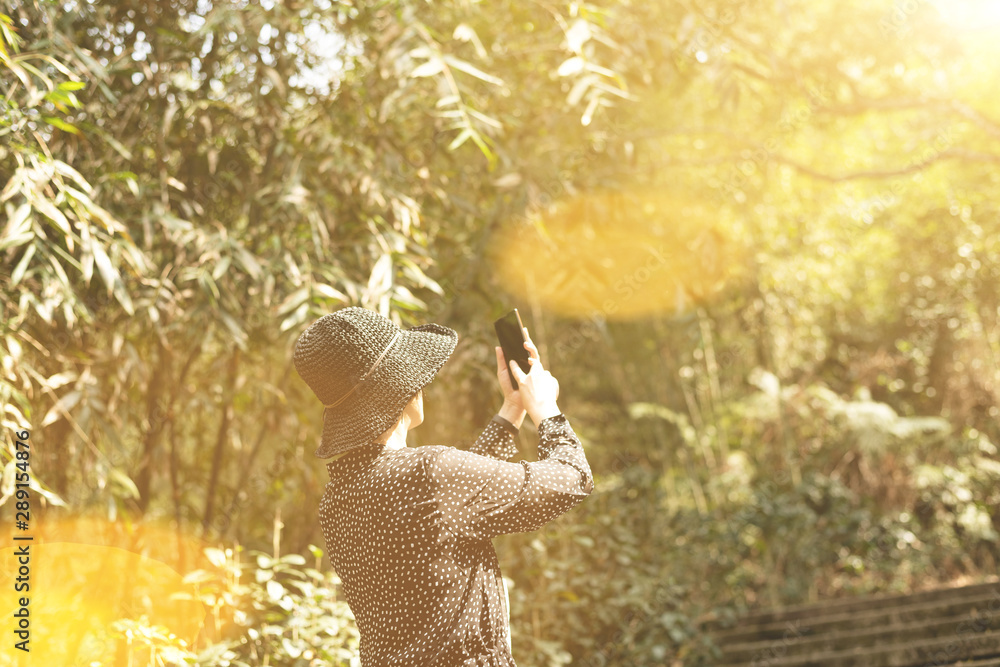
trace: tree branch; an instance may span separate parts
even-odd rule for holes
[[[924,160],[918,161],[906,166],[894,169],[858,171],[841,174],[829,174],[782,155],[775,154],[770,157],[776,162],[790,166],[804,174],[820,180],[834,183],[862,179],[881,179],[898,177],[917,172],[937,162],[947,159],[957,159],[976,162],[1000,163],[1000,155],[971,151],[963,149],[954,148],[942,151]]]

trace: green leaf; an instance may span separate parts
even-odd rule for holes
[[[108,295],[112,294],[118,275],[112,264],[110,259],[103,246],[99,241],[95,240],[91,244],[91,250],[100,275],[107,288]]]
[[[228,330],[234,341],[240,349],[246,349],[246,344],[248,337],[238,321],[233,316],[226,312],[219,310],[219,316],[224,326]]]
[[[379,297],[387,292],[392,285],[393,275],[393,265],[391,255],[385,254],[380,257],[376,262],[369,277],[367,288],[369,295],[374,298]]]
[[[597,79],[596,75],[588,74],[577,79],[570,91],[567,97],[567,104],[574,107],[583,97],[586,92]]]
[[[11,286],[16,286],[20,281],[24,275],[36,250],[35,244],[30,244],[21,259],[11,274]]]
[[[204,549],[204,554],[213,565],[220,568],[226,565],[227,557],[224,551],[217,548],[210,547]]]
[[[588,104],[581,119],[581,124],[588,127],[592,121],[593,115],[601,101],[599,93],[591,96]]]
[[[114,468],[110,472],[111,481],[113,481],[124,490],[126,498],[140,498],[139,490],[131,478],[120,469]]]
[[[467,108],[467,112],[473,117],[479,120],[485,124],[496,129],[502,129],[502,124],[497,120],[471,108]]]
[[[398,307],[413,311],[421,311],[426,310],[426,304],[421,300],[417,298],[404,286],[397,286],[394,290],[392,297],[393,301]]]
[[[266,588],[268,595],[272,601],[279,601],[286,593],[286,589],[278,582],[272,579],[266,582]]]
[[[410,76],[414,78],[426,77],[433,76],[443,71],[444,65],[441,58],[435,57],[413,69]]]
[[[281,315],[291,311],[297,308],[307,300],[310,296],[310,290],[308,286],[303,286],[288,295],[280,305],[277,310],[277,314]]]
[[[309,311],[309,303],[302,303],[293,313],[283,320],[279,328],[279,331],[284,332],[304,322],[308,315]]]
[[[115,297],[127,314],[134,315],[134,306],[124,284],[120,276],[116,276],[113,291]]]
[[[49,389],[57,389],[79,378],[79,374],[74,371],[62,371],[64,372],[57,373],[47,378],[44,383]]]
[[[583,70],[585,63],[584,59],[579,56],[573,56],[562,63],[558,69],[557,72],[559,76],[569,76],[578,73]]]
[[[455,104],[460,104],[462,98],[458,95],[448,95],[443,97],[442,97],[436,102],[435,106],[438,108]]]
[[[63,395],[59,399],[47,413],[39,426],[44,427],[54,423],[67,414],[78,404],[82,396],[81,392],[77,390],[73,390]]]
[[[81,237],[81,255],[80,260],[81,268],[81,272],[85,285],[89,286],[92,280],[94,264],[94,257],[92,249],[93,239],[89,233],[84,233]]]
[[[32,203],[35,209],[54,222],[55,222],[59,229],[67,235],[71,234],[70,224],[65,215],[50,201],[42,197],[36,197],[32,199]]]
[[[43,120],[54,127],[67,132],[77,135],[81,135],[80,130],[71,124],[56,117],[48,116],[44,116]]]
[[[262,273],[262,267],[254,256],[242,246],[238,246],[235,251],[237,261],[243,270],[255,281],[259,279]]]
[[[27,203],[22,203],[11,215],[0,239],[0,250],[20,245],[35,237],[31,231],[31,218],[30,220],[31,206]]]
[[[446,55],[442,57],[448,65],[453,68],[475,77],[485,82],[500,86],[504,83],[502,79],[486,73],[467,62],[450,55]]]
[[[303,646],[301,645],[301,641],[293,644],[288,638],[282,638],[282,646],[289,657],[293,659],[297,658],[303,653]]]
[[[228,271],[232,260],[230,256],[224,254],[217,263],[212,272],[213,279],[218,280]]]
[[[475,131],[471,128],[465,127],[462,130],[448,146],[448,150],[454,151],[475,135]]]
[[[327,298],[342,302],[347,302],[348,298],[345,294],[326,284],[318,283],[313,286],[313,291],[326,298]]]

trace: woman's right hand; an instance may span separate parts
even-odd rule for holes
[[[529,351],[529,363],[531,367],[527,374],[522,371],[516,362],[512,361],[508,364],[512,375],[518,384],[518,390],[525,409],[533,421],[537,425],[544,419],[561,414],[557,404],[559,385],[555,377],[541,365],[537,348],[531,340],[526,327],[523,328],[526,340],[524,347]]]

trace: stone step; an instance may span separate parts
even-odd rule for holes
[[[956,662],[947,662],[943,663],[939,662],[920,663],[919,667],[1000,667],[1000,657],[966,660],[960,660]],[[770,667],[771,663],[763,661],[736,664],[731,667]],[[869,667],[864,663],[858,662],[854,667]],[[805,663],[799,663],[800,665]]]
[[[826,610],[818,609],[814,616],[799,616],[791,620],[754,623],[752,619],[741,619],[738,625],[712,633],[718,643],[734,644],[781,639],[789,634],[807,634],[814,635],[860,627],[883,627],[888,625],[914,623],[926,619],[945,619],[958,618],[976,613],[1000,615],[1000,587],[992,592],[958,596],[908,604],[906,598],[899,599],[898,606],[871,610],[854,611]]]
[[[721,652],[718,665],[728,667],[939,667],[957,665],[972,667],[1000,667],[1000,581],[994,581],[958,588],[932,590],[910,595],[895,595],[864,599],[840,600],[752,612],[729,627],[718,621],[705,625]]]
[[[758,638],[740,643],[727,642],[721,645],[723,653],[722,664],[739,663],[752,660],[754,656],[777,652],[790,656],[832,652],[844,646],[860,648],[888,645],[900,647],[919,640],[937,639],[947,642],[956,642],[960,644],[981,634],[993,631],[1000,632],[1000,601],[991,611],[985,606],[974,609],[966,609],[963,613],[944,618],[938,617],[925,618],[907,623],[897,623],[886,625],[865,623],[863,617],[858,619],[859,623],[853,626],[847,625],[838,629],[825,631],[815,626],[795,625],[789,623],[783,635],[777,638],[765,639]],[[805,619],[800,619],[794,623],[803,623]]]
[[[990,660],[1000,660],[1000,632],[989,632],[965,637],[958,641],[948,637],[910,642],[898,645],[893,644],[870,647],[846,647],[835,650],[823,650],[797,655],[791,655],[782,651],[780,646],[753,655],[749,661],[719,663],[732,667],[751,665],[755,667],[938,667],[946,665],[969,664],[979,665]]]
[[[813,617],[819,614],[846,613],[887,608],[959,597],[974,597],[984,594],[988,595],[1000,590],[1000,580],[995,577],[993,581],[957,588],[941,588],[910,594],[889,595],[866,598],[847,598],[773,608],[754,610],[741,617],[740,624],[748,623],[753,624],[794,620],[806,616]],[[721,620],[708,621],[704,626],[709,631],[721,630]]]

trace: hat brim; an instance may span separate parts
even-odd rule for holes
[[[438,324],[427,324],[400,331],[400,339],[394,343],[369,379],[359,387],[341,404],[324,410],[324,422],[320,445],[314,454],[318,458],[328,458],[342,452],[369,444],[396,423],[414,394],[431,382],[457,346],[458,334],[454,331]]]

